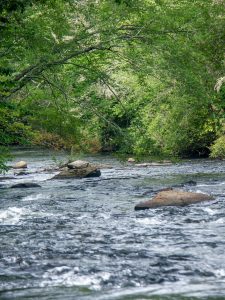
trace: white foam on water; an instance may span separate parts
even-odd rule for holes
[[[219,270],[215,270],[215,274],[217,278],[223,278],[224,280],[225,276],[225,269],[217,269]]]
[[[225,222],[225,218],[220,218],[215,221],[213,222],[219,224],[224,224]]]
[[[26,208],[11,207],[5,210],[0,210],[0,224],[7,225],[13,225],[18,224],[21,220],[22,219],[31,212],[30,210]]]
[[[41,287],[52,286],[64,286],[68,287],[75,286],[85,286],[95,290],[100,290],[101,288],[101,282],[110,278],[110,273],[106,272],[101,272],[97,274],[93,275],[79,275],[79,268],[70,268],[66,266],[61,266],[63,267],[57,267],[52,269],[45,272],[43,276],[43,280],[40,285]]]
[[[89,214],[86,213],[82,214],[82,215],[77,217],[77,220],[81,220],[85,219],[89,217]]]
[[[140,218],[135,220],[137,224],[138,223],[142,225],[161,225],[166,223],[166,221],[164,221],[158,217],[148,217],[150,218],[146,218],[140,219]]]
[[[198,187],[211,187],[224,186],[225,184],[224,180],[223,182],[218,182],[210,184],[206,183],[208,184],[200,183],[202,184],[197,184]]]
[[[105,220],[106,220],[110,219],[111,215],[112,214],[100,213],[99,212],[99,216]]]
[[[205,191],[199,189],[194,192],[198,193],[205,194]]]
[[[39,182],[48,180],[52,178],[58,173],[60,172],[56,172],[54,173],[50,173],[52,174],[46,173],[40,173],[34,174],[32,180],[39,181]]]
[[[155,296],[157,296],[157,299],[161,299],[161,296],[165,296],[166,300],[168,298],[168,294],[170,299],[174,297],[174,298],[179,299],[187,297],[187,298],[192,297],[201,297],[209,296],[211,291],[219,292],[215,288],[213,282],[204,283],[198,282],[193,282],[185,280],[181,280],[176,283],[171,284],[171,283],[156,284],[152,284],[146,287],[138,287],[126,289],[118,289],[111,292],[98,297],[99,300],[108,300],[125,299],[125,298],[142,300],[146,299],[146,296],[152,299]],[[225,290],[224,286],[221,286],[220,293]]]
[[[218,211],[210,208],[208,207],[202,207],[202,210],[206,212],[210,215],[214,215],[218,213]]]
[[[40,194],[33,194],[26,196],[20,200],[23,201],[31,201],[35,200],[36,202],[36,200],[45,199],[49,199],[50,197],[50,195],[45,195],[42,193],[38,193]]]
[[[22,221],[27,219],[31,219],[34,217],[45,217],[58,216],[55,214],[46,212],[42,210],[36,211],[32,211],[31,208],[25,207],[8,207],[10,208],[0,210],[0,225],[19,225]]]

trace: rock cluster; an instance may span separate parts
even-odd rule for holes
[[[53,177],[52,179],[61,179],[78,178],[97,177],[99,177],[101,174],[100,170],[94,165],[93,165],[86,161],[76,160],[78,161],[71,162],[66,165],[68,166],[63,167],[60,172],[60,173]]]

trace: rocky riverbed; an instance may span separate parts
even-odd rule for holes
[[[138,166],[133,163],[122,163],[110,156],[77,157],[92,163],[104,165],[100,177],[58,180],[49,180],[59,173],[55,161],[63,163],[66,159],[64,154],[54,154],[40,150],[15,151],[15,161],[27,161],[27,168],[24,174],[17,170],[11,169],[6,177],[0,176],[0,299],[133,299],[202,299],[207,296],[213,299],[224,299],[225,291],[225,162],[205,160],[188,161],[175,164]],[[146,201],[155,196],[158,191],[170,187],[184,191],[211,194],[214,200],[183,207],[165,207],[152,210],[134,211],[134,207],[140,202]],[[29,188],[10,188],[12,185],[30,183],[36,185]]]

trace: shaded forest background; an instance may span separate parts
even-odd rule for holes
[[[0,143],[2,147],[12,145],[38,145],[58,149],[65,148],[74,151],[115,151],[137,155],[194,157],[209,156],[223,158],[225,154],[225,47],[225,6],[223,0],[81,0],[6,0],[0,2]],[[0,159],[0,166],[3,166],[6,155],[2,152]]]

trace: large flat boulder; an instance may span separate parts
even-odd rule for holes
[[[101,174],[100,170],[95,167],[97,166],[91,165],[90,164],[86,167],[76,168],[69,169],[71,168],[65,168],[58,174],[51,179],[63,179],[78,178],[97,177],[99,177]]]
[[[215,199],[211,196],[206,194],[181,191],[175,190],[169,190],[167,191],[162,191],[160,192],[151,200],[143,202],[140,203],[135,206],[135,210],[151,209],[156,208],[167,206],[183,206],[198,203],[203,201],[207,201]]]

